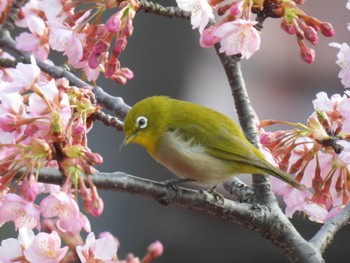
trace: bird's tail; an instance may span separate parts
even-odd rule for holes
[[[274,167],[272,164],[269,163],[267,164],[268,168],[263,168],[263,169],[265,172],[274,176],[288,184],[302,191],[306,189],[306,187],[298,181],[291,175],[285,172]]]

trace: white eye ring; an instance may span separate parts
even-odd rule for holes
[[[148,119],[146,117],[142,116],[141,116],[137,118],[136,121],[136,126],[141,129],[143,129],[147,127],[148,123]]]

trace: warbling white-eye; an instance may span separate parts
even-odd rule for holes
[[[135,143],[143,146],[154,159],[162,164],[178,176],[209,185],[214,185],[226,181],[232,176],[242,173],[247,173],[272,175],[278,178],[294,187],[301,189],[302,185],[288,174],[276,168],[266,160],[263,154],[248,141],[240,128],[235,122],[225,115],[206,107],[192,103],[173,99],[163,96],[153,96],[142,100],[134,105],[127,115],[124,124],[125,139],[123,144]]]

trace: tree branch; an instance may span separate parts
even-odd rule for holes
[[[157,15],[164,16],[170,18],[182,18],[189,19],[191,15],[190,13],[182,10],[177,7],[164,7],[159,4],[144,0],[139,0],[140,6],[140,10],[144,10],[145,13],[151,13]]]
[[[345,208],[344,208],[336,215],[328,220],[320,229],[316,234],[310,241],[313,245],[323,253],[328,246],[330,245],[333,240],[336,233],[349,222],[350,218],[350,203],[348,203]]]
[[[310,243],[304,240],[279,208],[277,202],[268,206],[256,204],[241,203],[226,199],[222,202],[213,195],[202,190],[194,190],[182,188],[176,190],[162,183],[130,175],[123,172],[116,172],[112,173],[97,173],[88,177],[97,188],[119,192],[125,192],[139,195],[151,198],[163,205],[168,205],[173,204],[179,206],[188,208],[199,211],[223,220],[236,223],[258,233],[282,249],[293,262],[323,262],[321,255]],[[49,168],[43,168],[39,174],[39,181],[46,183],[62,184],[64,176],[57,169]],[[17,176],[19,178],[20,172]]]
[[[227,221],[232,221],[248,228],[257,228],[259,224],[262,225],[267,217],[268,210],[261,208],[257,209],[256,205],[240,203],[227,199],[223,203],[213,195],[202,190],[196,190],[181,188],[177,191],[165,184],[143,178],[136,177],[123,172],[105,173],[99,172],[88,177],[94,184],[99,189],[130,193],[152,198],[163,205],[175,204],[176,205],[193,209],[209,214]],[[39,182],[55,184],[62,184],[64,176],[57,169],[49,168],[40,169],[39,178]],[[21,175],[19,173],[17,177]],[[254,221],[255,227],[253,226]]]
[[[254,111],[251,105],[247,90],[245,84],[241,70],[240,61],[239,56],[227,56],[219,51],[220,47],[220,43],[216,43],[215,47],[217,54],[220,59],[226,73],[231,90],[234,100],[236,109],[240,124],[246,136],[250,142],[258,148],[260,147],[260,144],[255,115]],[[271,190],[268,176],[258,175],[253,175],[253,187],[258,199],[257,200],[266,204],[267,203],[274,200],[275,198]]]

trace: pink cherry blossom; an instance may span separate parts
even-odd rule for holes
[[[27,64],[19,63],[17,64],[16,68],[14,68],[8,69],[8,72],[13,80],[12,81],[10,86],[11,88],[8,92],[17,92],[21,93],[25,91],[30,89],[33,85],[39,81],[41,71],[39,67],[37,66],[36,61],[32,55],[31,58],[31,64]]]
[[[18,138],[24,134],[25,128],[27,114],[26,114],[22,96],[17,93],[4,93],[0,95],[1,99],[0,110],[0,134],[7,133],[7,136],[1,137],[0,142],[5,143],[11,143]]]
[[[147,253],[142,260],[142,263],[149,263],[153,260],[159,257],[163,254],[164,249],[163,244],[159,241],[158,240],[148,246]]]
[[[102,260],[105,262],[113,259],[116,255],[118,248],[118,247],[117,243],[110,239],[110,236],[105,236],[96,240],[93,232],[89,233],[89,234],[86,239],[85,245],[81,246],[77,246],[76,249],[78,255],[81,262],[86,262],[89,260]]]
[[[16,194],[8,193],[10,194],[6,194],[0,205],[0,226],[7,222],[12,221],[14,222],[16,229],[23,227],[26,227],[32,229],[36,227],[40,229],[40,210],[38,206],[31,202],[24,199],[20,196]]]
[[[19,260],[15,260],[17,257],[17,259],[23,256],[21,245],[19,241],[17,239],[13,238],[9,238],[9,239],[4,240],[1,242],[0,251],[0,262],[5,263],[22,262]]]
[[[71,234],[75,234],[80,232],[84,228],[88,232],[92,231],[91,230],[90,222],[88,221],[87,217],[81,214],[77,203],[71,195],[61,191],[57,192],[53,192],[48,196],[44,198],[40,204],[41,209],[43,217],[48,218],[54,217],[58,217],[57,224],[58,229],[64,232]],[[71,223],[74,222],[74,224]]]
[[[221,42],[220,52],[224,52],[228,55],[234,55],[241,54],[243,58],[249,58],[259,49],[260,45],[260,36],[258,32],[254,27],[257,22],[239,19],[233,21],[224,23],[218,27],[215,31],[215,35],[221,38]]]
[[[348,44],[346,43],[341,44],[335,43],[330,43],[330,46],[335,47],[339,49],[339,51],[337,55],[337,59],[336,63],[340,66],[341,69],[338,75],[338,76],[341,80],[341,82],[344,86],[345,88],[349,88],[350,86],[350,48]]]
[[[44,21],[39,17],[32,15],[28,21],[28,27],[31,33],[24,32],[19,35],[16,39],[16,47],[21,50],[25,51],[32,52],[35,57],[40,60],[46,60],[48,56],[49,52],[48,35],[48,29],[47,29]]]
[[[30,247],[24,250],[23,253],[26,259],[30,262],[37,262],[58,263],[63,259],[66,254],[68,250],[68,246],[61,248],[61,240],[58,234],[54,230],[51,234],[45,233],[38,233],[34,238]]]
[[[204,48],[209,48],[211,47],[219,41],[220,39],[219,37],[215,36],[215,32],[216,28],[217,27],[209,26],[202,32],[200,39],[200,45]]]
[[[185,10],[183,11],[191,12],[191,22],[193,29],[198,28],[201,33],[207,25],[210,19],[214,19],[213,9],[209,4],[207,0],[176,0],[177,3],[180,9]]]
[[[346,95],[340,96],[342,95],[336,94],[332,95],[331,98],[328,98],[328,96],[326,92],[320,92],[316,94],[316,98],[317,99],[313,100],[313,105],[315,109],[319,109],[322,110],[328,114],[330,114],[337,110],[338,105],[348,97]]]
[[[39,8],[44,11],[47,18],[49,22],[52,22],[63,23],[63,21],[67,18],[67,14],[64,11],[63,5],[61,0],[52,0],[48,1],[40,1]]]
[[[39,83],[40,90],[46,99],[47,101],[43,100],[42,96],[38,95],[39,94],[33,93],[29,98],[29,106],[32,116],[37,117],[46,115],[51,116],[52,112],[47,103],[48,101],[50,104],[50,108],[59,113],[62,121],[62,124],[66,125],[69,121],[71,117],[71,112],[69,100],[67,93],[61,92],[58,89],[53,78],[51,81],[44,83]]]
[[[61,51],[59,52],[64,52],[64,55],[67,55],[70,62],[73,66],[79,62],[83,57],[83,50],[85,39],[85,33],[76,33],[73,28],[68,25],[55,22],[49,22],[50,32],[49,37],[49,41],[50,47],[54,50]]]
[[[27,200],[33,202],[39,193],[39,189],[40,185],[37,181],[36,182],[35,175],[30,173],[29,178],[25,177],[22,182],[18,190],[18,193]]]
[[[40,8],[39,6],[41,1],[39,0],[30,0],[32,1],[28,1],[21,9],[21,16],[17,19],[15,21],[16,26],[24,28],[28,27],[28,22],[33,16],[38,17],[39,17]]]

